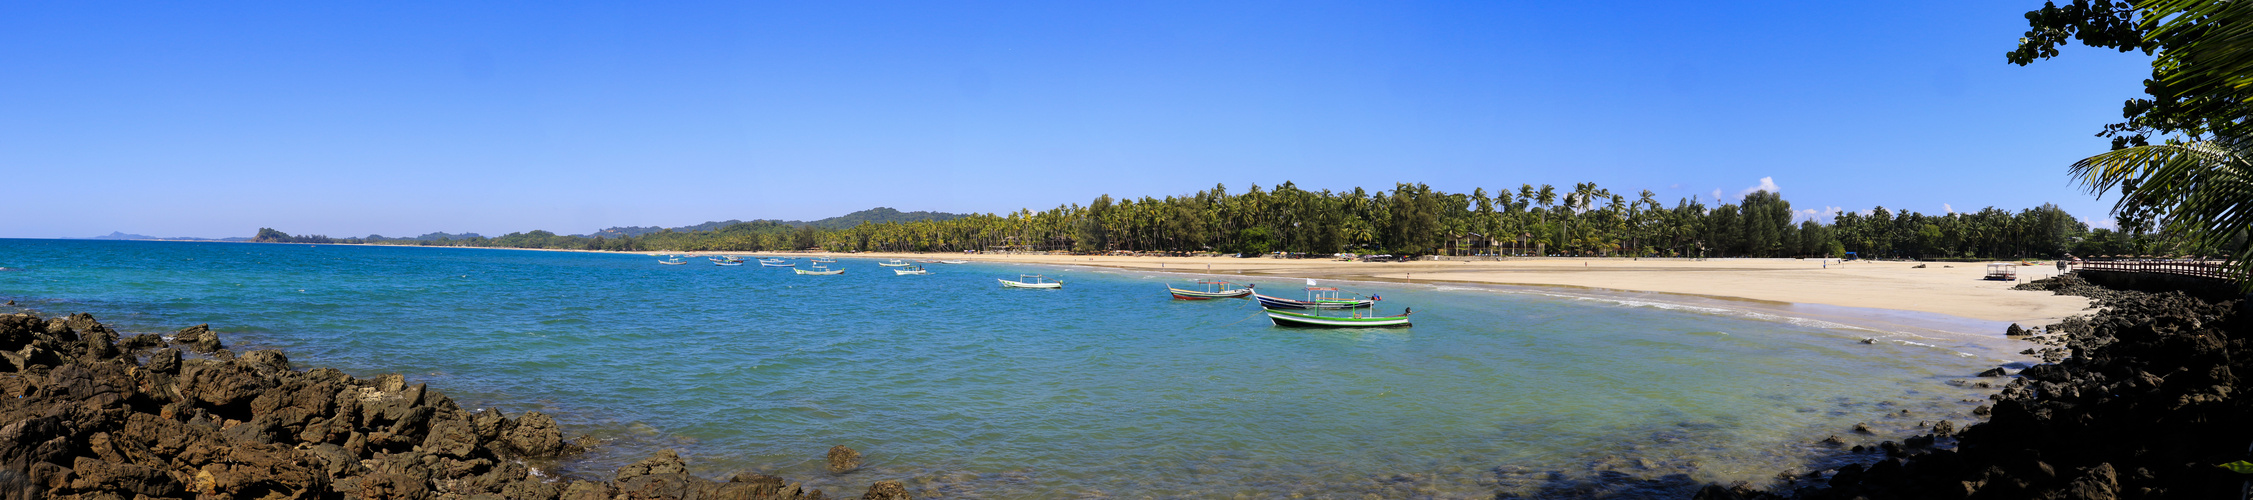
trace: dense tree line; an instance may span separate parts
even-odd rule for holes
[[[2092,230],[2053,204],[2014,212],[1990,207],[1976,212],[1929,215],[1880,207],[1864,212],[1843,212],[1826,225],[1769,190],[1749,193],[1737,202],[1708,205],[1697,199],[1678,199],[1669,207],[1647,190],[1628,197],[1586,182],[1564,191],[1548,185],[1449,194],[1421,184],[1399,184],[1389,191],[1307,191],[1287,182],[1267,190],[1256,186],[1235,194],[1222,185],[1181,196],[1128,198],[1098,197],[1085,205],[1069,204],[1040,211],[1025,209],[1004,215],[976,214],[952,219],[862,224],[840,230],[768,221],[738,223],[708,231],[665,231],[617,238],[558,235],[547,230],[460,239],[345,239],[341,243],[646,251],[766,251],[787,250],[948,252],[990,250],[1093,253],[1118,252],[1253,254],[1284,252],[1309,254],[1651,256],[1690,257],[1838,257],[1850,251],[1867,258],[2051,258],[2070,252],[2082,255],[2159,254],[2191,251],[2178,244],[2141,234]]]

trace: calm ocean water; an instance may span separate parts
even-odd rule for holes
[[[1249,301],[1174,302],[1160,288],[1182,275],[1014,264],[930,265],[931,276],[897,276],[867,259],[839,259],[844,276],[800,276],[775,267],[661,266],[650,256],[466,249],[0,239],[0,297],[49,314],[88,312],[128,333],[210,323],[235,349],[280,348],[300,365],[335,367],[360,376],[398,372],[455,397],[467,407],[554,412],[570,431],[598,438],[595,451],[550,473],[598,476],[661,448],[679,448],[700,476],[762,470],[837,493],[859,494],[874,480],[901,479],[919,496],[954,497],[1309,497],[1680,496],[1696,481],[1766,481],[1779,471],[1842,459],[1810,443],[1866,421],[1881,429],[1907,429],[1924,420],[1970,421],[1968,410],[1988,392],[1947,384],[2012,358],[1998,342],[1933,333],[1872,330],[1719,307],[1481,287],[1324,282],[1386,297],[1386,311],[1415,307],[1414,329],[1335,331],[1273,328]],[[868,468],[839,478],[822,471],[822,453],[838,443],[863,451]],[[1062,276],[1064,290],[1002,290],[992,280],[1022,273]],[[1301,279],[1248,278],[1268,290],[1295,290]]]

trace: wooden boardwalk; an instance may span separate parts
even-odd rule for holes
[[[2131,260],[2087,260],[2071,264],[2073,270],[2168,274],[2223,280],[2233,282],[2243,282],[2246,277],[2223,261],[2204,260],[2150,259],[2135,259]]]

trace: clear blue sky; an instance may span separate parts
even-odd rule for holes
[[[2065,166],[2107,146],[2093,135],[2149,75],[2146,56],[2077,48],[2027,68],[2003,61],[2039,0],[1867,2],[1214,2],[352,3],[0,2],[0,177],[8,188],[0,237],[86,237],[117,231],[162,236],[250,236],[258,227],[341,236],[536,230],[582,233],[614,225],[683,225],[723,219],[818,219],[876,206],[954,212],[1003,212],[1120,196],[1185,194],[1223,182],[1234,191],[1290,180],[1307,189],[1387,188],[1405,180],[1451,191],[1593,181],[1622,194],[1649,188],[1664,198],[1737,194],[1769,177],[1795,208],[1962,210],[2057,203],[2079,217],[2102,221],[2108,206],[2067,181]]]

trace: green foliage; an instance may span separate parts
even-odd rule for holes
[[[2053,205],[2014,213],[1992,208],[1971,214],[1924,215],[1878,208],[1868,215],[1844,212],[1830,225],[1795,219],[1789,203],[1773,192],[1751,192],[1742,203],[1710,208],[1687,198],[1668,209],[1646,191],[1633,201],[1586,182],[1567,192],[1529,185],[1497,195],[1446,193],[1422,184],[1400,183],[1388,191],[1307,191],[1287,182],[1266,190],[1258,186],[1233,195],[1224,185],[1180,196],[1123,198],[1101,195],[1085,206],[1065,205],[1045,210],[884,223],[866,222],[839,230],[765,220],[735,223],[700,231],[659,230],[634,236],[574,236],[535,231],[492,237],[435,233],[416,239],[367,239],[366,243],[635,251],[756,251],[789,250],[950,252],[977,250],[1199,253],[1389,253],[1407,256],[1438,254],[1535,254],[1702,257],[1836,256],[1851,250],[1869,257],[2053,257],[2069,249],[2149,245],[2151,237],[2109,233],[2084,239],[2084,227]]]
[[[2112,137],[2114,150],[2075,162],[2068,171],[2094,194],[2119,193],[2113,213],[2133,235],[2155,229],[2164,239],[2141,242],[2144,250],[2165,246],[2193,253],[2227,253],[2240,272],[2253,273],[2253,247],[2244,243],[2253,226],[2253,148],[2253,82],[2253,4],[2210,0],[2150,0],[2137,2],[2081,0],[2062,8],[2050,3],[2027,14],[2031,29],[2008,60],[2021,65],[2060,54],[2056,47],[2075,41],[2094,47],[2141,51],[2154,55],[2151,78],[2145,80],[2146,97],[2129,100],[2122,111],[2126,121],[2106,126],[2100,135]],[[2253,280],[2243,284],[2253,290]]]
[[[1274,248],[1271,231],[1264,227],[1251,227],[1240,230],[1237,235],[1235,249],[1239,252],[1246,254],[1264,254]]]

